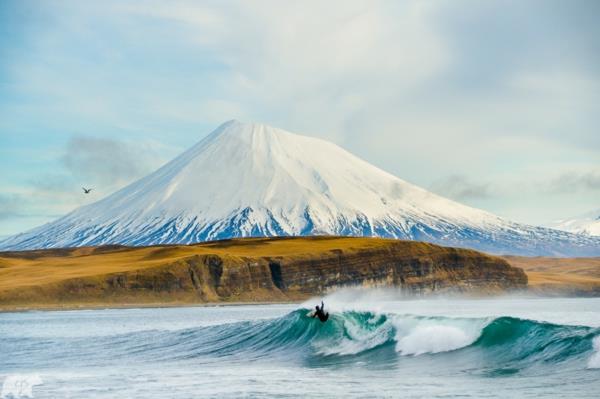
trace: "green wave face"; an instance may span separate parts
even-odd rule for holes
[[[76,346],[81,351],[57,351],[47,364],[102,364],[115,359],[127,359],[154,362],[177,360],[197,360],[199,364],[222,363],[244,363],[259,359],[298,364],[307,367],[362,365],[385,369],[419,366],[423,370],[445,368],[466,373],[492,376],[543,371],[548,367],[564,369],[600,369],[600,328],[551,324],[509,317],[491,318],[465,318],[429,317],[388,313],[349,311],[332,313],[326,324],[308,316],[309,309],[299,309],[279,318],[241,322],[180,330],[154,330],[99,337],[91,341],[87,338],[52,341],[52,347]],[[39,349],[24,338],[13,343],[22,351],[34,353]],[[43,368],[43,360],[35,362]]]
[[[332,314],[326,324],[308,316],[308,309],[300,309],[276,319],[236,323],[177,331],[155,331],[125,335],[117,339],[111,337],[110,348],[116,351],[128,351],[127,356],[138,356],[148,360],[166,360],[188,358],[216,359],[220,362],[271,358],[288,362],[298,362],[310,366],[351,364],[361,362],[377,367],[397,367],[408,366],[413,362],[425,362],[433,360],[469,372],[497,376],[516,373],[543,367],[568,367],[600,368],[600,330],[590,327],[558,325],[509,317],[491,318],[456,318],[432,317],[351,311]],[[142,346],[131,346],[131,340],[146,343]]]

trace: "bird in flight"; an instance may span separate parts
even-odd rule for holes
[[[84,187],[82,187],[82,188],[84,192],[84,194],[89,194],[92,190],[92,188],[87,189]]]

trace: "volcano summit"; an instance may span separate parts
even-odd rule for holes
[[[134,245],[181,244],[235,237],[317,235],[374,236],[426,241],[444,245],[466,247],[494,253],[534,255],[589,256],[600,255],[600,238],[581,235],[511,222],[487,212],[446,199],[400,179],[360,159],[330,142],[294,134],[270,126],[229,121],[222,125],[194,146],[153,173],[95,203],[81,207],[57,220],[0,242],[0,250],[16,250],[112,244]]]

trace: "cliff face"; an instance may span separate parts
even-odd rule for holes
[[[433,292],[468,292],[491,293],[526,288],[528,278],[521,269],[510,266],[505,260],[470,250],[447,248],[429,244],[394,240],[342,238],[289,238],[236,240],[192,246],[170,247],[91,249],[65,250],[60,253],[37,251],[0,254],[0,261],[9,262],[24,258],[31,262],[43,262],[45,258],[57,263],[56,268],[69,268],[68,277],[45,283],[10,288],[10,284],[0,285],[0,306],[33,303],[62,304],[75,303],[214,302],[223,301],[275,301],[300,299],[345,286],[397,286],[408,294],[425,294]],[[94,273],[73,278],[74,266],[93,268],[110,261],[113,268],[119,259],[122,263],[127,258],[126,266],[115,272]],[[140,252],[134,256],[127,251]]]

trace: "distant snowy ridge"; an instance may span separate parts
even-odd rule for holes
[[[196,242],[246,236],[328,235],[375,236],[419,240],[447,245],[473,248],[494,253],[537,255],[582,256],[600,255],[600,238],[592,237],[511,222],[487,212],[469,207],[434,194],[381,170],[327,141],[293,134],[270,126],[228,121],[197,144],[158,170],[97,202],[77,209],[57,220],[0,242],[0,250],[10,250],[113,244],[142,245]]]
[[[600,208],[574,218],[566,219],[557,221],[551,224],[551,227],[556,229],[579,234],[583,234],[593,236],[600,236]]]

